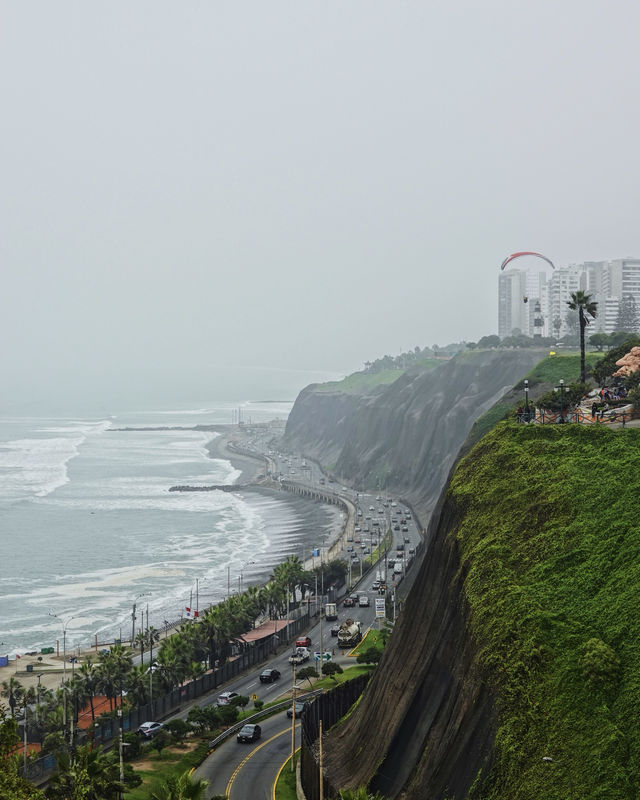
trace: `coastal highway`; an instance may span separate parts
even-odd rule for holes
[[[262,730],[262,738],[255,743],[245,744],[238,743],[234,735],[221,744],[194,772],[194,778],[204,778],[209,781],[208,796],[227,795],[229,800],[271,800],[273,786],[279,770],[291,753],[291,721],[286,716],[286,712],[281,712],[260,723]],[[299,723],[296,723],[296,748],[299,744]]]

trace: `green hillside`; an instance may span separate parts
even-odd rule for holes
[[[472,629],[500,703],[495,765],[487,782],[479,778],[472,796],[489,800],[568,799],[572,782],[574,798],[637,798],[640,772],[640,601],[640,527],[637,503],[640,468],[640,430],[615,430],[578,426],[522,426],[502,421],[459,463],[448,492],[455,521],[453,532],[460,544]],[[552,757],[556,763],[543,762],[543,757]]]

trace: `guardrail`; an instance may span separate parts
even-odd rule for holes
[[[217,737],[209,742],[208,749],[210,753],[220,744],[240,730],[244,725],[253,723],[269,717],[274,713],[285,709],[292,705],[293,699],[289,698],[286,700],[282,701],[238,722],[226,730]],[[324,693],[324,689],[318,689],[296,697],[296,701],[306,701]]]

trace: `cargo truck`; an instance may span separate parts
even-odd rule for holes
[[[325,617],[327,621],[337,620],[338,616],[337,608],[337,604],[333,603],[327,603],[325,606]]]
[[[355,646],[361,639],[360,623],[352,619],[347,619],[340,627],[338,634],[338,645],[341,647]]]

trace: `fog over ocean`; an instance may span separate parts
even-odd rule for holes
[[[100,641],[130,636],[132,604],[149,611],[149,622],[156,627],[179,618],[198,582],[200,608],[225,597],[229,572],[232,592],[238,590],[241,571],[245,585],[267,578],[273,566],[290,553],[299,554],[320,541],[323,532],[336,529],[340,512],[333,508],[313,505],[289,496],[282,498],[247,492],[168,493],[173,484],[233,482],[240,474],[229,462],[209,457],[204,446],[216,435],[210,432],[185,430],[114,431],[124,426],[190,426],[231,422],[233,409],[243,405],[243,418],[257,423],[287,416],[291,403],[245,403],[219,402],[200,407],[152,410],[122,413],[109,418],[0,417],[0,541],[3,557],[0,563],[0,655],[53,646],[62,636],[62,619],[67,623],[67,650],[91,645],[96,633]]]

